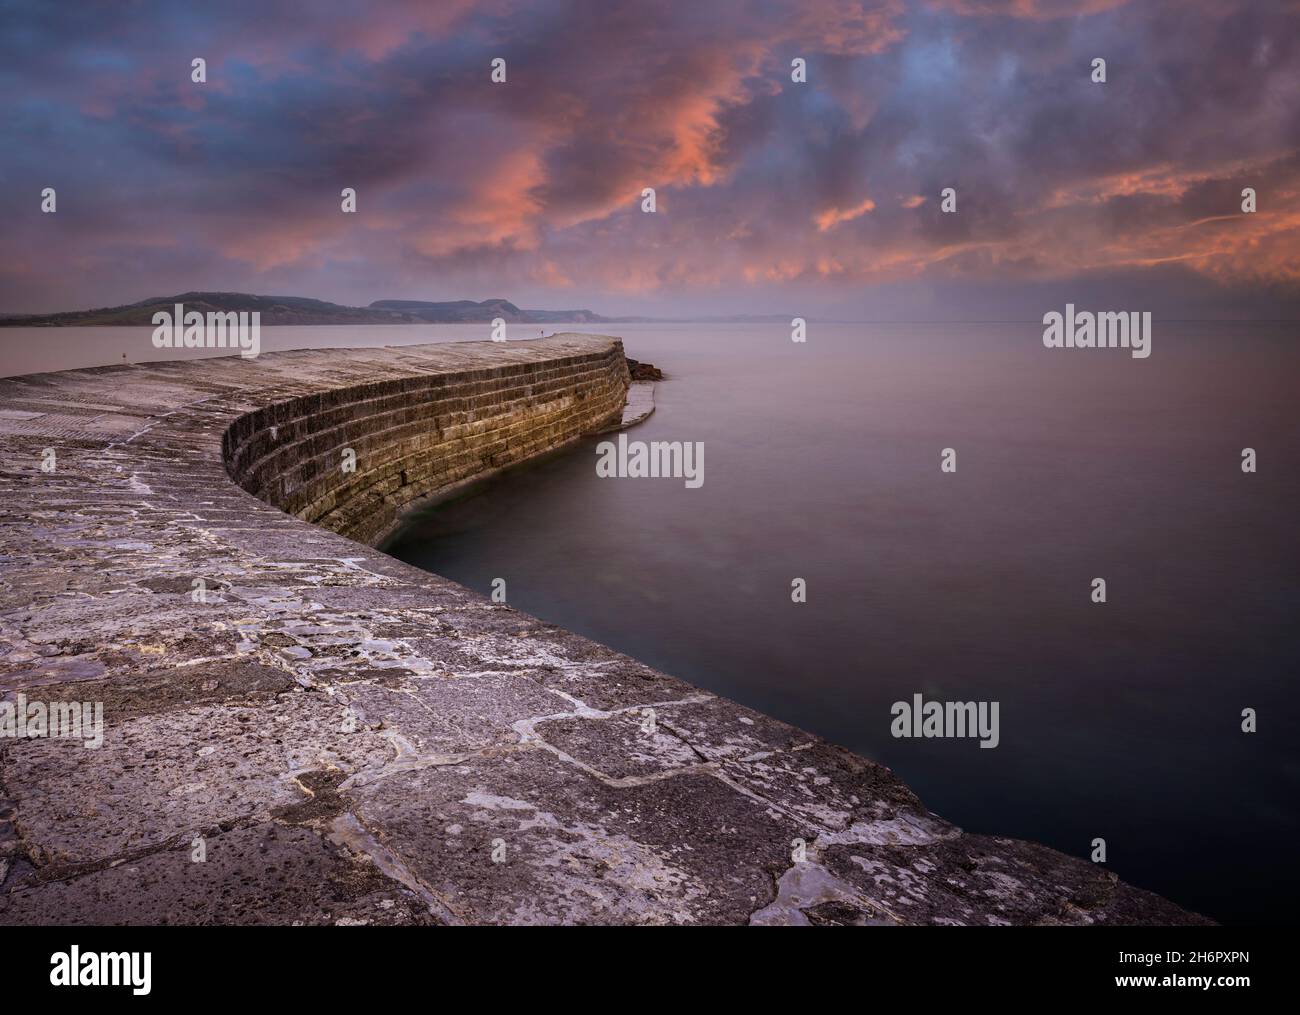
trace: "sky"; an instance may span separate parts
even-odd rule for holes
[[[308,296],[361,306],[378,299],[508,299],[524,307],[677,317],[767,313],[850,320],[1031,320],[1066,304],[1188,318],[1300,318],[1300,0],[790,0],[455,0],[80,4],[0,1],[0,312],[41,312],[107,306],[197,289]],[[356,189],[357,213],[341,211],[342,188]],[[1257,212],[1242,212],[1244,187],[1256,189]],[[40,210],[45,187],[56,189],[56,213]],[[956,212],[941,210],[942,189],[956,190]],[[192,81],[193,58],[206,60],[206,83]],[[493,59],[505,59],[506,82],[491,81]],[[1106,83],[1093,82],[1093,59],[1106,60]],[[645,187],[655,188],[656,212],[641,210]],[[791,80],[794,59],[806,61],[806,83]]]

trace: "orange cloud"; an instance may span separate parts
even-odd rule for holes
[[[876,207],[874,201],[868,198],[853,206],[842,209],[835,207],[830,208],[815,215],[813,220],[817,226],[819,232],[825,232],[844,222],[853,220],[871,211]]]

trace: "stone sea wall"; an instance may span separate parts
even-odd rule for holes
[[[568,923],[1171,924],[1205,921],[1091,863],[1032,843],[967,833],[934,814],[887,768],[372,549],[407,504],[605,428],[620,415],[629,376],[619,341],[598,336],[562,335],[538,341],[294,352],[92,369],[0,379],[0,704],[102,710],[102,738],[0,737],[0,924],[234,923],[379,924]]]
[[[223,453],[232,476],[243,489],[291,514],[363,542],[378,542],[412,500],[445,490],[560,447],[619,419],[630,380],[620,344],[609,343],[601,350],[497,366],[384,380],[304,395],[255,410],[238,418],[223,437]],[[345,454],[350,449],[356,468],[344,471]]]

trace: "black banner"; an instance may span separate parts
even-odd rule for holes
[[[816,995],[838,983],[866,1002],[874,998],[978,1001],[1131,998],[1149,1002],[1236,1004],[1276,995],[1287,983],[1283,968],[1288,949],[1280,930],[1253,929],[1071,928],[873,928],[854,933],[778,933],[753,930],[692,940],[685,950],[679,935],[633,934],[621,928],[548,929],[280,928],[39,928],[8,932],[4,946],[8,986],[20,997],[93,999],[110,995],[130,1003],[191,1002],[205,992],[235,991],[261,997],[337,1003],[354,997],[372,1000],[390,989],[409,989],[428,973],[445,986],[461,974],[469,985],[493,968],[506,984],[550,983],[554,992],[560,968],[568,967],[583,994],[606,984],[616,992],[636,982],[648,986],[681,978],[719,982],[729,991],[784,986]]]

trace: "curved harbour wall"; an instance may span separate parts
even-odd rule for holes
[[[560,447],[619,418],[630,382],[621,344],[614,341],[597,350],[547,359],[420,375],[327,390],[263,407],[237,418],[223,437],[223,454],[232,477],[243,489],[291,514],[363,542],[376,543],[410,503]],[[350,450],[354,468],[343,467]]]
[[[1201,919],[1117,879],[1103,868],[1032,843],[968,834],[933,814],[885,767],[371,549],[406,505],[607,426],[621,409],[628,371],[617,339],[566,334],[539,341],[297,352],[81,370],[0,380],[0,557],[0,700],[103,706],[102,744],[66,738],[0,738],[0,923],[1196,923]]]

